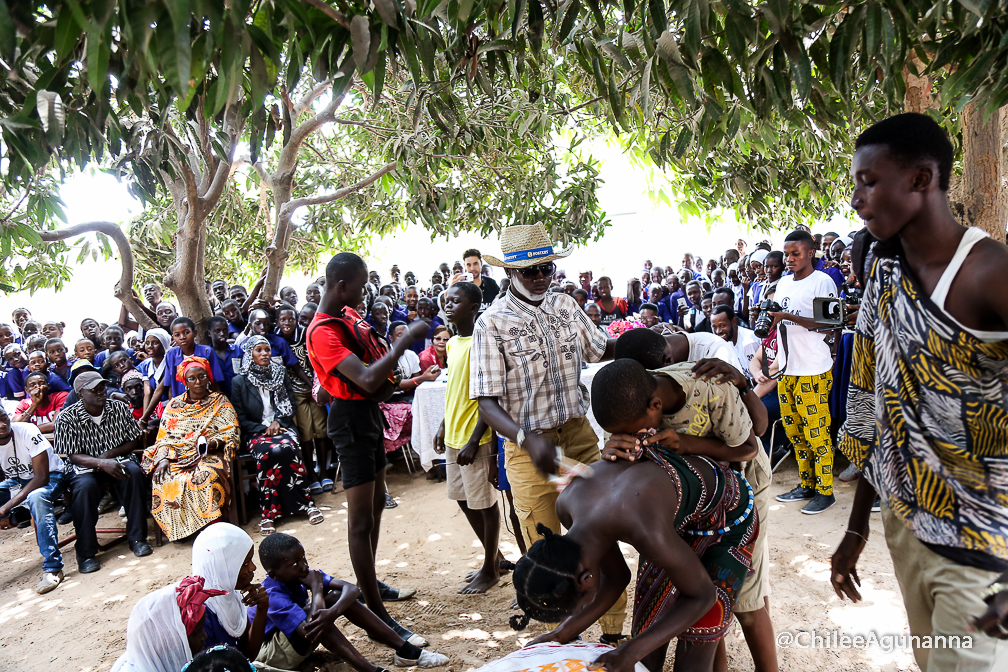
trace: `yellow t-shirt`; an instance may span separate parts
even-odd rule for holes
[[[457,449],[463,449],[469,441],[479,419],[478,402],[469,398],[470,367],[469,362],[472,338],[455,335],[449,340],[447,346],[447,358],[448,380],[445,398],[445,446]],[[489,426],[480,441],[481,445],[490,440],[492,433]]]

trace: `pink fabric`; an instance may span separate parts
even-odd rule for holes
[[[386,426],[384,430],[384,444],[386,453],[393,452],[411,441],[412,419],[412,405],[408,402],[387,403],[381,402],[380,407],[386,421]]]

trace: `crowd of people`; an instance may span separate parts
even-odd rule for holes
[[[914,635],[972,636],[970,650],[914,648],[922,670],[999,669],[1008,660],[1008,488],[1008,298],[986,289],[1002,283],[1008,248],[954,222],[946,202],[952,149],[943,130],[922,115],[903,115],[876,124],[857,139],[852,205],[867,226],[857,231],[814,235],[803,226],[787,233],[781,246],[739,239],[715,259],[684,253],[678,269],[648,259],[616,296],[612,279],[585,269],[571,279],[558,267],[571,251],[556,249],[542,225],[514,225],[500,231],[501,258],[469,248],[452,267],[443,262],[425,285],[393,265],[386,280],[355,254],[337,253],[300,301],[296,288],[285,286],[274,300],[219,279],[207,285],[213,314],[200,332],[152,283],[143,287],[144,310],[159,327],[143,330],[124,308],[115,324],[84,319],[79,340],[65,343],[63,322],[38,322],[22,307],[0,329],[4,396],[12,410],[0,410],[0,529],[34,524],[43,564],[38,593],[53,591],[64,578],[57,525],[73,522],[78,572],[100,571],[96,528],[101,510],[120,505],[131,551],[148,556],[148,514],[170,541],[193,543],[192,575],[145,597],[132,609],[125,652],[113,670],[194,672],[229,659],[294,670],[319,643],[362,672],[382,669],[363,658],[334,624],[340,614],[395,651],[395,665],[437,667],[449,661],[390,615],[383,603],[411,598],[415,592],[378,581],[375,560],[383,510],[396,506],[384,482],[390,454],[411,449],[412,397],[419,386],[442,377],[446,383],[444,416],[433,449],[445,458],[427,477],[443,480],[485,550],[483,566],[467,575],[460,593],[483,594],[511,570],[519,609],[511,625],[521,630],[532,617],[554,628],[533,642],[572,642],[597,620],[609,649],[597,662],[621,672],[640,662],[658,672],[675,637],[675,669],[725,669],[724,634],[737,616],[757,671],[779,669],[769,605],[770,484],[775,467],[794,455],[801,482],[775,499],[812,516],[835,506],[833,459],[838,444],[850,465],[837,477],[858,482],[847,531],[832,560],[831,581],[839,597],[860,600],[856,561],[868,538],[871,511],[880,512]],[[314,500],[339,480],[347,500],[349,553],[356,586],[309,567],[300,541],[275,530],[280,517],[305,516],[312,525],[324,520]],[[256,457],[251,499],[261,508],[259,560],[268,578],[255,584],[254,541],[228,521],[240,483],[231,473],[238,453]],[[522,558],[514,565],[501,556],[498,491],[504,491]],[[622,540],[640,552],[629,634],[623,632],[631,574],[618,546]],[[589,392],[580,379],[587,363],[614,360],[596,372]],[[589,407],[606,436],[599,437],[587,419]]]

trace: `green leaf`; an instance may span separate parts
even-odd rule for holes
[[[874,0],[870,0],[867,4],[867,9],[865,25],[865,46],[862,52],[862,57],[875,56],[878,52],[881,44],[883,33],[883,20],[882,18],[883,10],[880,4]]]
[[[740,24],[744,19],[734,13],[730,13],[725,16],[724,24],[726,41],[730,52],[743,71],[747,68],[746,67],[748,56],[748,43],[742,30]]]
[[[799,97],[807,100],[811,92],[812,82],[811,60],[802,43],[789,34],[787,39],[781,42],[788,59]]]
[[[668,20],[666,6],[664,0],[648,0],[649,6],[649,11],[655,30],[659,35],[668,30]]]
[[[527,0],[516,0],[512,17],[511,34],[512,32],[512,40],[517,40],[520,24],[526,10]]]
[[[645,64],[642,74],[640,86],[641,98],[641,109],[645,120],[650,120],[652,112],[650,94],[650,80],[653,64],[653,60],[649,59]]]
[[[473,8],[474,0],[458,0],[458,22],[462,24],[467,24]]]
[[[400,11],[399,6],[394,0],[373,0],[376,9],[385,24],[392,28],[397,28],[399,24],[398,20]]]
[[[56,28],[54,38],[54,46],[58,59],[62,61],[70,55],[73,49],[78,43],[83,33],[81,28],[77,23],[71,10],[67,9],[60,12],[57,18]],[[4,0],[0,0],[0,36],[3,31],[3,16],[6,4]]]
[[[383,90],[386,70],[386,52],[382,50],[379,54],[374,70],[373,104],[372,109],[376,109],[381,99]]]
[[[993,3],[993,0],[959,0],[959,4],[978,17],[984,17],[990,7]]]
[[[608,93],[608,87],[605,79],[602,73],[600,61],[597,57],[593,57],[592,62],[593,72],[596,82],[597,89],[600,96],[606,96]]]
[[[661,34],[656,43],[656,48],[657,52],[661,58],[670,64],[676,64],[683,65],[683,60],[678,45],[675,39],[668,30]]]
[[[615,74],[616,64],[611,62],[608,75],[608,88],[607,86],[609,100],[614,116],[618,119],[622,116],[623,108],[623,102],[622,95],[619,90],[616,81]]]
[[[543,10],[539,0],[527,0],[529,14],[528,18],[529,40],[532,52],[537,57],[541,54],[542,40],[544,33],[544,19]]]
[[[371,40],[370,29],[368,18],[364,15],[356,15],[351,20],[350,30],[354,61],[358,70],[364,73],[367,62],[367,58],[369,53]]]
[[[684,22],[685,26],[684,39],[683,41],[691,59],[696,58],[700,51],[701,37],[701,15],[700,11],[699,0],[690,0]]]
[[[558,33],[558,38],[561,43],[566,42],[576,24],[577,19],[580,13],[582,6],[579,0],[573,0],[568,6]]]
[[[684,125],[677,136],[674,147],[672,150],[672,154],[674,158],[678,159],[683,156],[691,141],[693,136],[692,131],[688,125]]]
[[[175,64],[174,72],[168,74],[175,81],[175,86],[179,96],[184,96],[188,93],[191,63],[190,18],[190,8],[188,0],[164,0],[164,4],[171,18],[174,36]],[[99,88],[92,84],[93,89]]]

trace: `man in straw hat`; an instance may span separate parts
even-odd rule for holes
[[[558,454],[587,465],[600,459],[598,438],[587,419],[588,394],[580,379],[583,360],[594,362],[612,358],[616,339],[606,338],[568,294],[548,291],[556,269],[554,260],[567,257],[572,250],[556,251],[543,224],[505,227],[500,236],[503,260],[486,254],[486,263],[504,268],[510,282],[507,292],[484,312],[475,326],[470,363],[470,398],[478,399],[481,418],[504,438],[505,463],[522,534],[528,547],[537,539],[536,525],[541,522],[555,532],[562,530],[555,509],[558,492],[547,476],[555,471]],[[621,637],[626,601],[625,594],[600,620],[605,642],[616,643]]]

